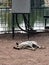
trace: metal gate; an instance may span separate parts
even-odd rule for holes
[[[38,0],[38,3],[37,0],[31,0],[31,9],[30,18],[30,22],[29,23],[32,29],[38,31],[36,32],[40,32],[44,30],[45,30],[45,20],[44,16],[49,16],[49,0],[47,3],[47,0]],[[11,14],[12,6],[12,0],[0,0],[0,31],[1,35],[3,33],[11,33],[12,31],[12,12]],[[25,30],[25,26],[24,21],[22,14],[18,14],[18,20],[19,26]],[[17,26],[16,21],[16,17],[13,18],[15,18],[14,25],[14,30],[15,32],[19,32],[23,33],[23,31]],[[49,24],[49,18],[46,23],[46,24]],[[38,4],[38,5],[37,6],[37,4]],[[25,15],[26,15],[26,14],[25,13]],[[49,26],[49,25],[48,25],[48,26]]]

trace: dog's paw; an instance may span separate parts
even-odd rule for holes
[[[47,47],[44,46],[42,46],[38,49],[45,49]]]

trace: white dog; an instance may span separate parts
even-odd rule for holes
[[[17,50],[22,49],[27,49],[34,50],[38,48],[41,49],[46,48],[43,46],[41,46],[36,43],[38,42],[32,41],[27,41],[20,43],[21,44],[16,43],[17,47],[12,47],[15,49],[19,49]]]

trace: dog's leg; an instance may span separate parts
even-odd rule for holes
[[[44,46],[40,46],[39,49],[45,49],[47,47]]]
[[[45,46],[36,45],[37,47],[37,48],[41,49],[45,49]]]
[[[19,50],[21,49],[18,47],[13,47],[14,49]]]
[[[26,48],[29,50],[35,51],[37,49],[35,48],[31,47],[33,48]]]

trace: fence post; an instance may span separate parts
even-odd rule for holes
[[[12,37],[13,39],[15,34],[14,33],[14,13],[12,13]]]

